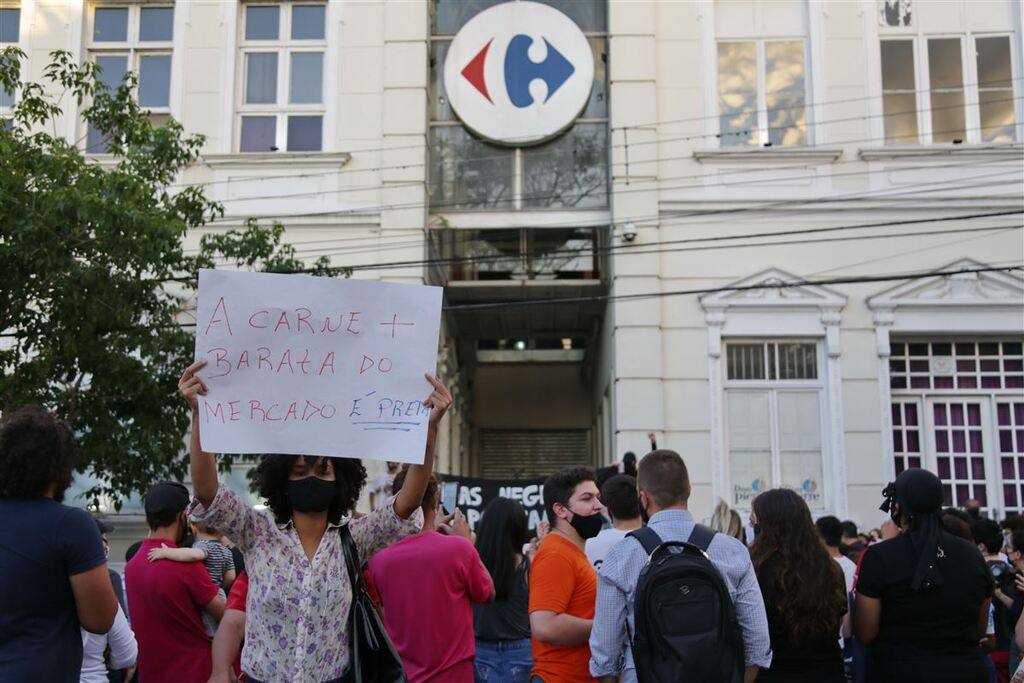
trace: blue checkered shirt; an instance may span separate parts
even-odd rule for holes
[[[619,683],[636,683],[637,679],[629,637],[635,630],[634,611],[635,590],[640,573],[648,558],[641,544],[627,537],[612,547],[599,570],[595,617],[589,643],[591,651],[590,672],[595,677],[622,675]],[[709,557],[721,573],[735,605],[736,615],[743,634],[746,665],[769,668],[772,657],[768,625],[762,596],[747,548],[739,541],[724,534],[716,534],[708,549]],[[649,525],[663,541],[687,541],[695,525],[692,515],[685,509],[662,510],[651,517]]]

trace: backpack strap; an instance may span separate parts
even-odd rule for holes
[[[697,547],[707,554],[709,546],[717,532],[706,526],[696,523],[687,542]]]
[[[661,545],[662,540],[656,532],[648,526],[644,526],[639,529],[633,530],[626,535],[635,539],[641,543],[645,551],[648,556],[652,555],[657,548]]]

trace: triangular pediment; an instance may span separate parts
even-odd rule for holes
[[[804,279],[779,269],[772,268],[729,284],[720,291],[701,296],[700,301],[705,310],[723,309],[735,306],[748,307],[796,307],[811,306],[826,309],[839,309],[845,305],[847,298],[842,294],[823,286],[806,283]],[[789,283],[804,283],[791,286],[783,286]]]
[[[962,259],[936,270],[942,274],[906,280],[869,298],[868,306],[873,309],[890,309],[899,307],[955,305],[978,306],[1002,306],[1011,305],[1024,306],[1024,279],[1003,271],[984,271],[987,265],[970,259]]]

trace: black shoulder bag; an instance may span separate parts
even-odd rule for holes
[[[341,538],[350,580],[352,599],[348,624],[350,659],[350,673],[348,679],[352,683],[406,683],[407,679],[402,662],[384,627],[375,605],[365,588],[358,551],[347,524],[340,527]]]

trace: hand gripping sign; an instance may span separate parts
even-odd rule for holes
[[[198,373],[210,390],[198,397],[202,446],[205,451],[227,453],[279,453],[336,456],[422,463],[430,408],[421,403],[431,390],[423,375],[436,369],[442,289],[437,287],[292,275],[204,270],[200,272],[195,356],[208,362]]]

